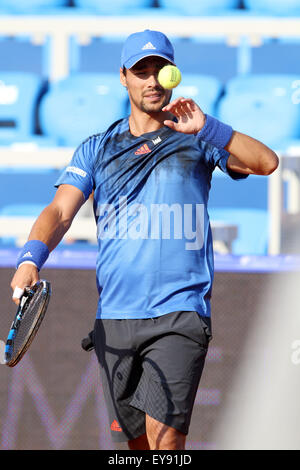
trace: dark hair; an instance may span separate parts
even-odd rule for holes
[[[122,71],[125,76],[126,76],[126,72],[127,70],[125,66],[123,66]]]

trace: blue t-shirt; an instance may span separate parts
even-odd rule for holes
[[[94,189],[94,210],[97,227],[98,251],[96,267],[96,276],[99,295],[97,318],[131,319],[155,317],[178,310],[193,310],[204,316],[210,316],[210,301],[213,278],[213,254],[212,237],[207,208],[212,173],[216,166],[228,173],[226,165],[229,153],[218,149],[200,140],[198,136],[180,133],[167,127],[136,137],[129,132],[128,117],[113,124],[107,131],[89,138],[78,147],[69,166],[65,170],[55,185],[68,184],[78,187],[87,199]],[[234,179],[243,176],[236,173],[229,173]]]

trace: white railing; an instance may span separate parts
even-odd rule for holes
[[[0,167],[13,168],[23,167],[42,168],[46,168],[63,169],[70,161],[73,155],[74,148],[62,147],[44,148],[40,148],[33,144],[27,143],[10,146],[12,147],[0,147]]]

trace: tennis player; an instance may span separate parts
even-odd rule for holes
[[[235,180],[243,178],[250,174],[269,175],[278,167],[277,155],[262,143],[203,113],[199,105],[189,98],[177,98],[171,102],[171,91],[162,88],[156,77],[162,66],[175,63],[173,46],[163,33],[148,30],[129,35],[123,47],[120,72],[121,84],[127,88],[131,107],[130,116],[113,123],[106,131],[87,138],[77,149],[70,164],[57,182],[58,189],[54,198],[37,219],[17,262],[17,270],[12,280],[13,300],[17,303],[23,288],[38,281],[40,271],[49,254],[63,238],[78,210],[94,190],[94,205],[99,251],[96,267],[96,274],[99,297],[93,340],[100,367],[112,438],[116,441],[128,441],[129,449],[184,449],[195,398],[212,334],[210,305],[213,277],[213,247],[207,207],[212,173],[217,166]]]

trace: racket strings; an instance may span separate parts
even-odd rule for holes
[[[19,320],[17,319],[14,326],[15,330],[14,338],[12,339],[10,351],[10,363],[17,359],[19,355],[24,353],[30,344],[30,339],[36,328],[38,328],[40,322],[42,321],[44,312],[45,312],[49,297],[49,295],[42,282],[35,291],[30,291],[22,309]]]

